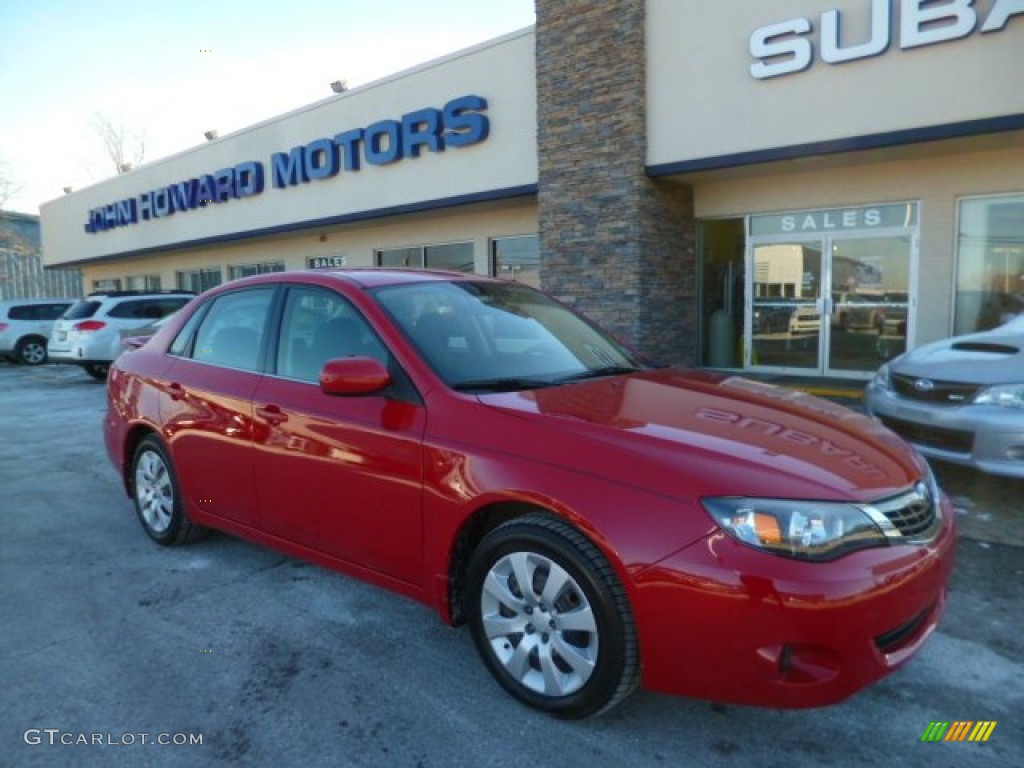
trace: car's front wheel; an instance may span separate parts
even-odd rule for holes
[[[132,466],[132,494],[139,519],[145,531],[153,540],[163,545],[176,545],[193,541],[203,533],[204,529],[191,521],[185,513],[182,497],[174,470],[165,448],[155,436],[150,435],[142,440],[136,449]]]
[[[607,560],[590,540],[564,521],[539,512],[506,522],[489,533],[476,549],[467,572],[467,606],[470,625],[479,653],[494,676],[507,691],[531,706],[563,718],[583,718],[610,710],[638,686],[640,669],[635,625],[625,591]]]
[[[45,339],[34,337],[29,337],[19,341],[15,352],[16,358],[20,363],[27,365],[39,365],[47,361],[47,351]]]

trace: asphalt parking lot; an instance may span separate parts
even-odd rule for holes
[[[800,765],[1020,766],[1024,752],[1024,482],[999,481],[952,467],[936,467],[962,522],[957,567],[947,617],[921,654],[895,674],[837,707],[802,711],[762,710],[642,693],[608,716],[580,723],[557,721],[522,707],[500,690],[479,662],[466,629],[450,630],[427,607],[240,540],[214,535],[187,548],[161,549],[144,535],[106,457],[100,430],[105,388],[75,368],[0,365],[0,500],[5,530],[0,542],[0,689],[0,766],[216,766],[220,765],[389,766],[643,766],[706,765],[771,767]],[[998,721],[987,743],[920,742],[931,721]]]

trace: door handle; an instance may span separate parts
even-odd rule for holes
[[[264,420],[272,425],[277,425],[286,421],[288,417],[277,405],[269,404],[263,407],[258,407],[256,410],[257,415]]]

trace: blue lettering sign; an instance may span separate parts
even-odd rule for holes
[[[214,202],[219,203],[226,202],[235,197],[234,181],[235,179],[234,168],[226,168],[217,171],[214,175],[215,185]]]
[[[366,127],[342,131],[331,138],[322,137],[271,156],[272,185],[276,188],[285,188],[334,177],[342,171],[359,172],[363,161],[376,166],[390,165],[407,158],[419,158],[423,152],[440,153],[449,148],[465,147],[485,141],[489,135],[488,101],[482,97],[470,94],[449,101],[442,109],[428,107],[404,114],[400,120],[380,120]],[[230,167],[138,194],[134,197],[89,210],[84,230],[94,233],[195,209],[262,194],[265,184],[264,165],[255,161],[245,161]]]
[[[190,180],[177,183],[168,187],[170,198],[171,208],[175,211],[184,211],[191,210],[197,207],[197,192],[198,182],[195,178]]]
[[[287,153],[275,153],[272,157],[273,185],[278,188],[289,186],[294,186],[300,183],[308,182],[308,178],[305,174],[302,145],[293,148]]]
[[[337,175],[340,169],[339,153],[336,145],[329,139],[324,138],[315,141],[306,146],[303,155],[304,160],[303,164],[305,175],[309,180],[330,178]]]
[[[479,114],[488,108],[487,102],[484,98],[473,95],[467,95],[449,102],[444,106],[443,119],[446,130],[444,137],[445,142],[448,147],[463,147],[485,141],[489,135],[489,121],[486,115]]]
[[[443,118],[442,113],[439,109],[428,108],[404,115],[402,119],[402,129],[403,145],[402,152],[404,157],[419,157],[421,147],[425,146],[432,152],[442,152],[445,146],[442,136],[443,128]]]
[[[155,190],[151,193],[154,212],[156,217],[166,217],[173,213],[170,202],[170,196],[166,187]]]
[[[359,147],[364,135],[364,131],[360,129],[355,129],[344,132],[334,137],[334,143],[340,148],[343,158],[345,171],[358,171],[360,168]]]
[[[118,226],[123,226],[132,223],[136,223],[137,219],[136,214],[136,201],[130,198],[117,203],[116,220]]]
[[[384,120],[373,124],[367,127],[364,145],[364,152],[367,162],[376,165],[386,165],[402,160],[402,126],[399,122],[391,120]]]
[[[199,207],[204,207],[208,204],[215,202],[216,188],[216,183],[214,179],[211,175],[205,174],[198,179],[197,194]]]
[[[152,196],[150,192],[139,195],[138,200],[138,207],[139,217],[144,220],[150,220],[154,214],[153,211]]]
[[[235,168],[235,189],[237,197],[242,198],[262,194],[264,187],[264,181],[263,164],[256,162],[251,161],[238,164]]]

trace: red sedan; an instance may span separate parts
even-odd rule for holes
[[[161,545],[185,544],[214,527],[378,584],[431,605],[451,624],[468,623],[483,660],[500,684],[524,702],[562,717],[582,717],[608,710],[636,688],[771,707],[809,707],[838,702],[890,672],[921,648],[943,611],[954,541],[952,510],[922,458],[889,431],[862,415],[805,395],[726,375],[653,367],[568,308],[521,284],[463,275],[403,271],[283,272],[228,283],[196,298],[142,348],[122,355],[111,369],[105,434],[108,451],[148,535]]]

